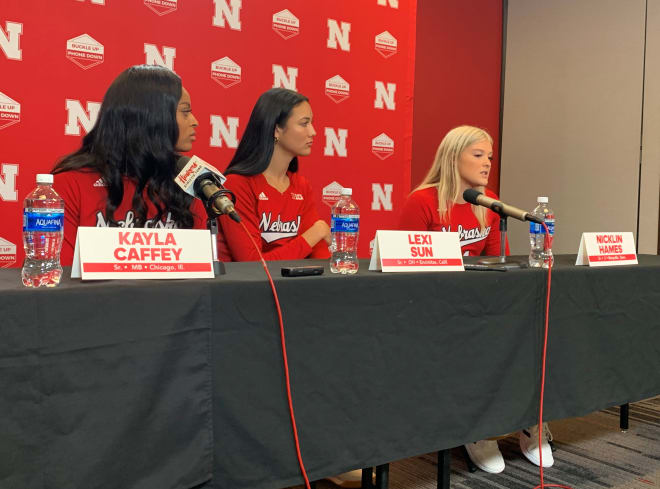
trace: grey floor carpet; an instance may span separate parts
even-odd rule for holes
[[[554,453],[555,465],[545,470],[545,482],[566,485],[576,489],[660,489],[660,396],[630,405],[630,429],[624,434],[619,429],[619,408],[612,408],[583,417],[551,422],[550,426],[558,449]],[[500,474],[488,474],[482,471],[469,474],[461,450],[452,451],[451,476],[451,489],[531,489],[539,483],[538,468],[527,461],[520,452],[516,435],[498,441],[506,463],[506,470]],[[435,454],[429,454],[390,463],[389,489],[436,489],[437,458]],[[317,489],[338,489],[330,481],[322,481],[317,484]]]

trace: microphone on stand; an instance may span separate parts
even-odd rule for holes
[[[500,257],[486,258],[479,260],[478,264],[499,266],[506,269],[511,268],[526,268],[528,264],[525,262],[516,262],[507,260],[505,254],[507,223],[506,219],[509,216],[522,221],[529,221],[542,224],[542,220],[530,213],[509,205],[485,195],[481,192],[474,189],[468,189],[463,192],[463,197],[465,201],[475,205],[483,206],[492,210],[500,216]]]
[[[209,214],[222,215],[227,215],[236,222],[240,223],[241,219],[234,207],[235,198],[234,194],[223,186],[225,177],[211,165],[196,156],[191,157],[181,156],[176,163],[177,176],[175,178],[176,183],[187,193],[202,200]]]
[[[474,189],[466,189],[463,194],[463,199],[472,204],[486,207],[501,215],[505,215],[523,221],[531,221],[539,224],[543,224],[543,220],[535,216],[531,213],[509,205],[485,195],[481,192]]]

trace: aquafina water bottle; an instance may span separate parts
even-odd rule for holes
[[[352,188],[343,188],[339,199],[332,209],[331,229],[332,237],[330,267],[331,273],[351,274],[355,274],[358,270],[359,265],[357,255],[357,250],[359,230],[359,208],[356,203],[352,200]]]
[[[22,270],[22,283],[28,287],[53,287],[59,284],[62,273],[62,268],[60,264],[60,254],[63,236],[64,202],[52,187],[53,175],[49,174],[38,174],[36,177],[37,187],[24,199],[23,229],[23,241],[25,253],[25,259]]]
[[[530,245],[529,266],[538,268],[542,267],[547,268],[554,263],[552,251],[552,243],[554,235],[555,221],[555,217],[554,213],[548,204],[548,198],[539,196],[537,199],[538,204],[531,214],[543,220],[548,228],[549,234],[546,239],[545,227],[541,224],[530,222]]]

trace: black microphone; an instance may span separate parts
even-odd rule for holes
[[[202,160],[198,158],[194,166],[184,171],[184,169],[191,159],[190,157],[182,156],[177,160],[176,169],[178,173],[175,179],[180,186],[188,193],[200,199],[204,202],[208,212],[217,215],[227,215],[236,222],[240,222],[241,219],[234,207],[235,198],[234,194],[222,185],[222,174],[217,174],[208,167]]]
[[[530,221],[540,224],[544,224],[543,220],[526,211],[520,209],[503,203],[495,199],[489,197],[474,189],[466,189],[463,194],[463,199],[472,204],[486,207],[500,214],[512,217],[521,221]]]

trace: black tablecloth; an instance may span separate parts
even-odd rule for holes
[[[227,264],[227,274],[215,280],[84,282],[68,280],[53,290],[27,290],[20,285],[18,270],[0,270],[0,301],[3,319],[0,329],[0,487],[61,488],[188,488],[208,481],[204,488],[279,488],[300,482],[284,389],[278,321],[270,290],[259,263]],[[282,302],[295,410],[304,460],[311,479],[421,454],[534,425],[538,407],[545,273],[537,269],[500,272],[396,273],[368,272],[364,261],[357,276],[279,277],[279,269],[289,261],[270,264]],[[545,412],[547,420],[582,415],[600,408],[660,394],[660,257],[642,255],[638,266],[593,269],[572,266],[575,257],[558,257],[553,277]]]

